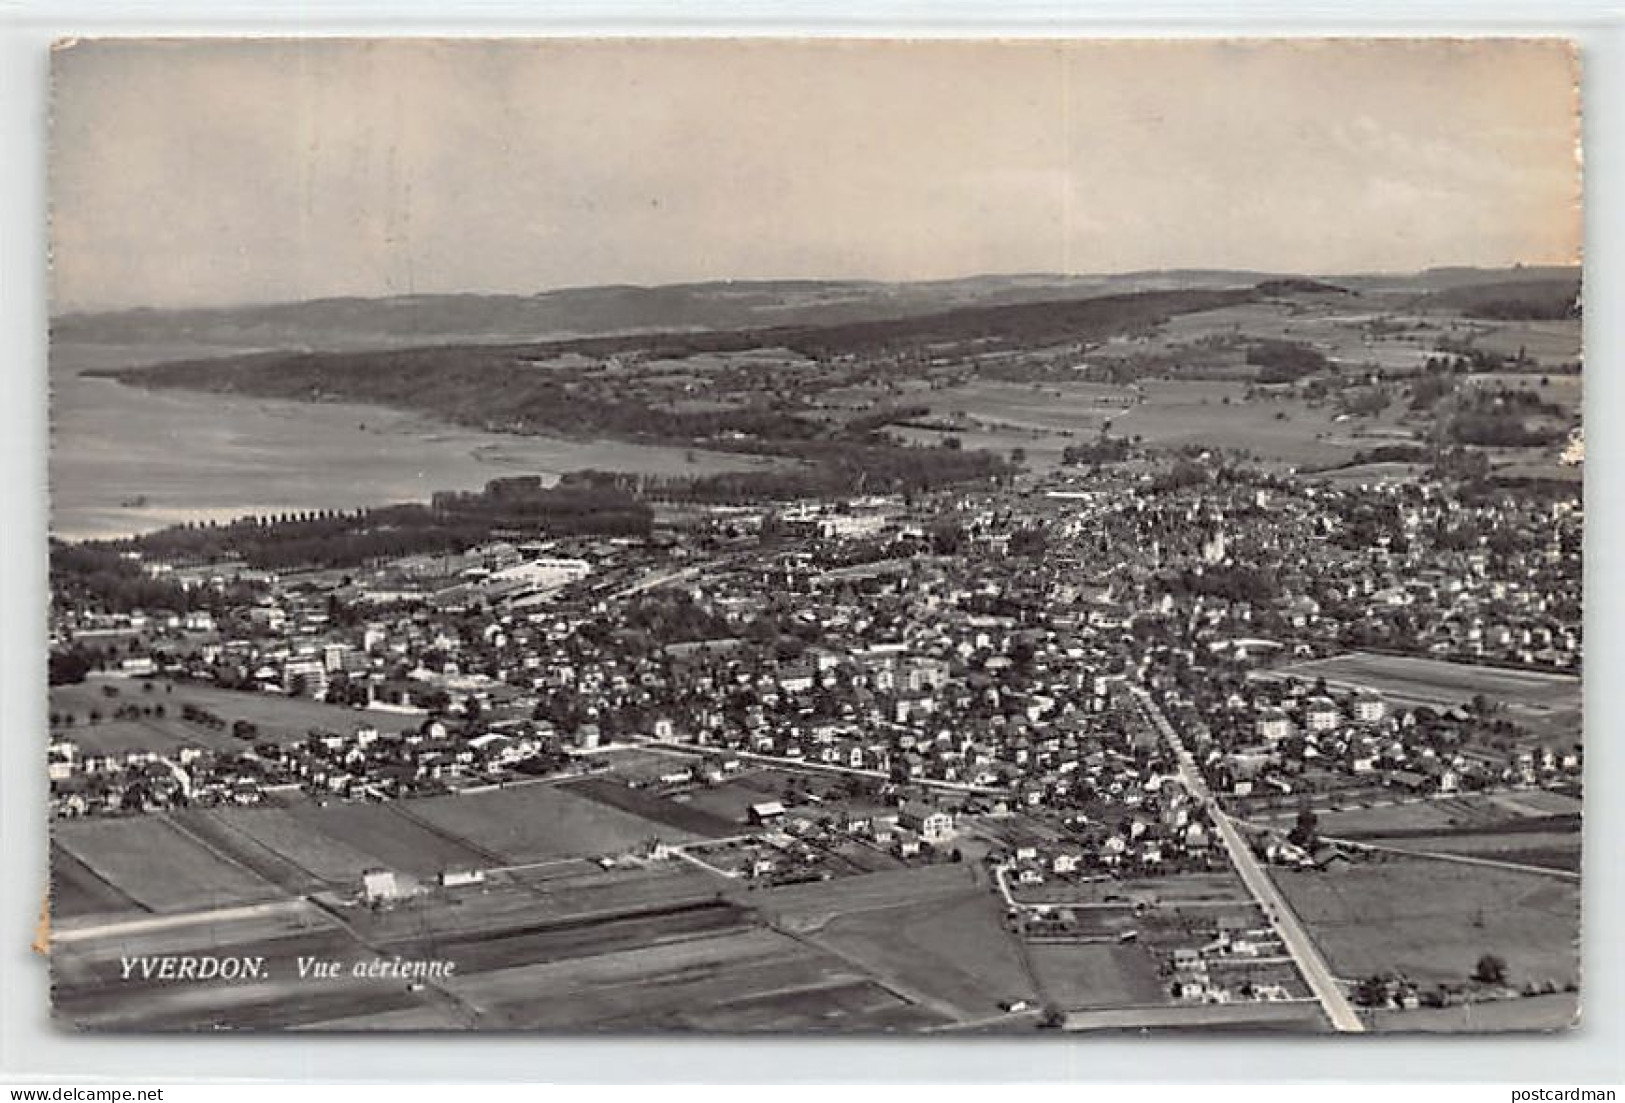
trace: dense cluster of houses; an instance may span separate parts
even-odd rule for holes
[[[1167,690],[1163,700],[1217,791],[1232,797],[1238,809],[1294,805],[1315,794],[1370,789],[1401,796],[1448,794],[1508,786],[1548,785],[1579,781],[1583,759],[1577,738],[1533,742],[1488,703],[1440,708],[1396,706],[1371,690],[1337,690],[1301,679],[1260,680],[1231,672]]]
[[[219,615],[154,613],[113,622],[93,609],[58,609],[58,641],[120,633],[114,675],[155,676],[371,708],[365,722],[292,740],[243,738],[241,750],[81,754],[70,729],[54,733],[52,778],[64,814],[162,807],[176,799],[248,802],[267,787],[289,783],[342,799],[384,799],[502,779],[616,742],[646,741],[864,777],[969,804],[1066,820],[1069,846],[1014,862],[1018,880],[1102,870],[1149,871],[1201,867],[1213,853],[1208,829],[1181,799],[1165,750],[1126,696],[1130,684],[1155,688],[1219,791],[1235,799],[1297,795],[1335,775],[1428,792],[1546,778],[1579,768],[1575,747],[1530,748],[1504,715],[1396,708],[1376,695],[1249,677],[1272,662],[1373,645],[1563,671],[1579,661],[1578,505],[1564,502],[1462,502],[1432,482],[1355,491],[1193,463],[1200,476],[1161,483],[1149,475],[1098,473],[1087,485],[952,492],[785,510],[717,509],[655,539],[494,543],[451,556],[414,556],[365,570],[254,578],[254,599]],[[226,565],[186,568],[204,585],[229,577]]]
[[[498,783],[525,771],[548,772],[559,764],[554,744],[527,726],[507,732],[489,731],[471,738],[452,734],[443,722],[433,721],[401,731],[382,731],[368,723],[346,732],[313,730],[301,741],[258,740],[238,751],[216,751],[200,746],[183,746],[164,751],[132,750],[119,753],[84,753],[75,739],[57,736],[48,746],[53,813],[68,816],[154,811],[181,806],[255,805],[280,788],[299,788],[317,797],[347,800],[385,800],[447,792],[449,788]]]
[[[1069,814],[1060,823],[1065,830],[1052,840],[1026,842],[992,854],[1008,883],[1015,887],[1042,885],[1051,880],[1079,880],[1113,876],[1153,876],[1224,868],[1226,860],[1208,813],[1196,804],[1180,782],[1173,776],[1156,776],[1125,804],[1100,803],[1093,815]]]

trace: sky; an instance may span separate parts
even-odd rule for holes
[[[1328,274],[1579,260],[1578,59],[1557,40],[1197,41],[260,40],[81,40],[54,51],[51,186],[54,310],[178,307],[445,292],[521,292],[600,284],[783,278],[934,279],[985,273],[1101,273],[1188,266]]]

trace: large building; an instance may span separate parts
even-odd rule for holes
[[[919,834],[925,841],[935,843],[952,838],[955,833],[955,820],[951,812],[915,802],[904,804],[899,813],[898,821],[901,826]]]
[[[325,694],[328,682],[326,665],[321,657],[302,657],[288,660],[283,667],[282,686],[285,692],[295,695],[320,697]]]
[[[539,557],[491,573],[486,581],[486,586],[519,592],[547,592],[585,578],[591,573],[591,564],[580,558]]]

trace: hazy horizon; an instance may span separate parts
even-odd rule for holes
[[[836,276],[765,276],[742,278],[725,277],[641,284],[624,281],[595,284],[571,284],[528,290],[446,290],[356,295],[324,295],[301,299],[270,299],[163,306],[137,305],[75,307],[50,312],[53,318],[107,314],[253,310],[303,306],[334,302],[377,302],[415,298],[538,298],[553,295],[616,289],[648,291],[687,287],[771,285],[797,283],[824,284],[872,284],[878,286],[903,286],[913,284],[950,284],[982,280],[1119,280],[1187,272],[1205,274],[1234,273],[1275,278],[1300,278],[1313,280],[1407,278],[1440,271],[1471,270],[1494,272],[1534,271],[1567,268],[1578,271],[1583,267],[1579,262],[1517,262],[1492,266],[1440,264],[1421,269],[1332,272],[1244,269],[1225,266],[1201,267],[1186,265],[1107,272],[1050,272],[1038,271],[978,272],[919,280],[889,280]]]
[[[828,40],[209,40],[82,40],[55,52],[51,168],[54,316],[138,309],[247,308],[335,299],[438,295],[537,295],[583,288],[788,280],[931,282],[980,277],[1088,277],[1185,269],[1342,276],[1579,263],[1578,64],[1569,44],[1551,39],[916,41]]]

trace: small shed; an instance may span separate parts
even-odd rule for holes
[[[768,801],[750,805],[748,811],[748,821],[754,825],[764,825],[777,824],[783,820],[785,813],[784,805],[778,801]]]

